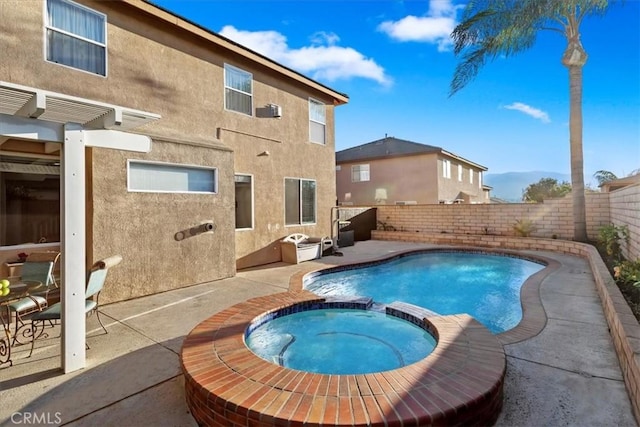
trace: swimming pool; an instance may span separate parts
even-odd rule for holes
[[[508,255],[478,251],[446,251],[438,250],[407,253],[384,261],[358,266],[332,268],[308,275],[304,281],[304,288],[320,296],[356,295],[372,297],[377,303],[386,304],[396,301],[402,301],[426,308],[442,315],[466,313],[475,318],[494,333],[501,333],[516,326],[522,318],[522,310],[520,300],[520,290],[526,279],[545,267],[541,261]]]

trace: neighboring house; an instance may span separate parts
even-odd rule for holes
[[[103,257],[119,253],[125,260],[110,272],[101,301],[112,302],[234,276],[236,269],[281,261],[279,240],[292,233],[320,236],[331,235],[330,210],[335,203],[334,108],[349,101],[347,96],[147,1],[2,0],[0,8],[0,214],[0,264],[21,251],[38,250],[37,241],[62,242],[67,277],[85,278],[71,264],[87,266]],[[215,230],[197,229],[204,223],[213,223]]]
[[[631,185],[640,183],[640,173],[637,174],[605,182],[600,185],[601,192],[609,192],[617,190]]]
[[[393,204],[415,204],[490,203],[489,193],[491,188],[482,184],[482,175],[488,168],[465,159],[441,148],[386,136],[385,138],[337,152],[336,157],[336,180],[338,204],[343,206],[358,205]]]

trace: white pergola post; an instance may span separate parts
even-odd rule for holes
[[[86,250],[85,235],[85,144],[81,125],[69,124],[64,125],[64,141],[61,152],[61,230],[62,267],[61,271],[63,284],[61,292],[62,354],[62,367],[65,373],[71,372],[85,367],[86,324],[85,319]]]
[[[8,139],[42,142],[46,144],[44,152],[55,150],[61,143],[61,203],[61,225],[62,279],[61,296],[62,350],[62,367],[65,373],[84,368],[86,364],[85,288],[86,284],[86,200],[85,147],[94,147],[146,153],[151,151],[152,139],[147,136],[127,132],[146,123],[160,119],[160,115],[20,85],[0,81],[0,145]]]

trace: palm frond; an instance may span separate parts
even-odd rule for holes
[[[454,45],[454,54],[460,58],[450,85],[450,97],[476,77],[482,67],[487,62],[501,56],[509,57],[526,50],[534,45],[537,33],[542,30],[552,30],[565,34],[565,29],[570,23],[586,14],[602,13],[610,0],[470,0],[465,9],[462,20],[455,28],[451,34]]]

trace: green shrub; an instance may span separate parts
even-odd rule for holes
[[[516,223],[512,226],[517,236],[524,237],[529,237],[536,229],[532,221],[528,219],[524,219],[520,220],[516,220]]]
[[[618,265],[614,266],[614,277],[619,284],[632,285],[636,287],[640,287],[640,259],[634,261],[621,261]]]
[[[612,224],[599,228],[598,241],[601,248],[608,257],[616,262],[620,262],[624,259],[622,253],[622,242],[628,244],[629,240],[629,231],[627,226],[617,226]]]

